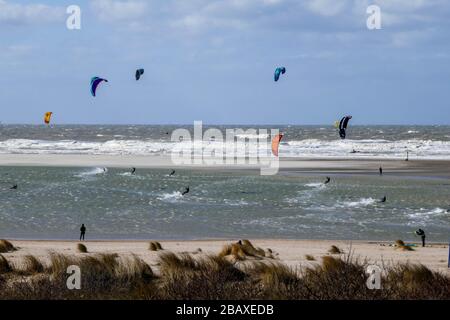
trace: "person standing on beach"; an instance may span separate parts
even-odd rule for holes
[[[85,238],[85,236],[86,228],[84,224],[83,223],[80,229],[80,241],[84,240]]]
[[[421,236],[422,243],[422,247],[425,247],[425,234],[424,230],[420,229],[418,229],[415,233],[417,234],[415,235]]]
[[[379,171],[380,177],[383,173],[383,170],[381,166],[380,165]]]

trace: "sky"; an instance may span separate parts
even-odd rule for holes
[[[208,124],[332,124],[343,115],[351,114],[353,124],[403,124],[450,125],[450,1],[443,0],[104,0],[36,1],[0,0],[0,122],[5,123],[42,123],[44,111],[54,111],[53,122],[61,124],[192,124],[195,119]],[[81,30],[69,30],[66,26],[68,5],[78,5],[81,10]],[[366,23],[369,16],[366,11],[369,5],[378,5],[381,11],[381,29],[368,30]],[[93,75],[108,79],[109,83],[101,85],[95,98],[90,95],[89,84]],[[277,66],[285,66],[287,71],[278,82],[274,82],[273,73]],[[146,69],[143,78],[137,83],[133,76],[137,67]]]

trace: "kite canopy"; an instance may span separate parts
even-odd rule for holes
[[[102,78],[96,77],[92,77],[94,78],[91,78],[90,88],[92,96],[96,97],[96,92],[97,88],[101,82],[108,82],[108,80]]]
[[[279,145],[283,137],[283,134],[278,134],[273,138],[272,143],[272,153],[273,155],[278,157],[279,151]]]
[[[286,68],[284,67],[279,67],[277,68],[276,69],[274,75],[274,80],[275,82],[279,80],[281,74],[285,74],[286,70]]]
[[[135,76],[137,82],[144,73],[144,69],[137,69],[135,75]]]
[[[346,131],[348,124],[349,120],[352,119],[352,116],[344,116],[339,123],[339,134],[342,140],[346,138]]]
[[[44,116],[44,120],[45,124],[49,124],[51,119],[52,113],[53,112],[46,112]]]

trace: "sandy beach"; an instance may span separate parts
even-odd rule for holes
[[[401,263],[423,264],[433,270],[450,275],[450,270],[447,266],[448,250],[448,245],[441,243],[432,243],[423,248],[417,243],[413,251],[402,251],[395,248],[391,242],[351,241],[319,240],[274,240],[250,239],[255,246],[260,247],[266,250],[270,248],[274,252],[276,260],[268,259],[266,260],[281,262],[295,268],[312,266],[321,262],[321,257],[331,255],[328,251],[333,244],[343,251],[345,257],[350,251],[353,258],[373,264],[389,266]],[[116,253],[120,255],[128,255],[135,254],[149,264],[152,268],[157,267],[156,263],[158,256],[161,252],[188,253],[198,256],[205,254],[218,254],[224,245],[231,244],[232,240],[200,240],[196,241],[160,241],[164,251],[153,252],[148,249],[149,241],[88,241],[84,242],[88,250],[87,255],[102,253]],[[77,252],[76,246],[78,242],[74,241],[12,241],[13,245],[19,249],[15,252],[5,253],[4,256],[20,266],[21,260],[26,255],[33,255],[45,262],[48,258],[49,252],[54,252],[71,255],[86,255]],[[308,261],[304,255],[312,255],[316,261]]]
[[[450,160],[412,160],[408,161],[391,159],[372,159],[368,158],[354,159],[297,158],[288,158],[280,158],[280,172],[305,173],[363,174],[378,174],[378,168],[382,166],[385,173],[406,176],[421,176],[450,178]],[[258,166],[251,164],[239,164],[227,166],[217,164],[207,165],[202,164],[182,165],[177,165],[172,162],[170,156],[108,155],[72,155],[50,154],[0,154],[0,166],[36,166],[69,167],[91,167],[96,166],[101,167],[128,168],[132,167],[141,168],[178,168],[202,170],[258,170]]]

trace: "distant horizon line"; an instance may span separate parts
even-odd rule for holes
[[[129,125],[136,126],[192,126],[195,124],[193,123],[126,123],[62,123],[50,124],[49,127],[64,126],[131,126]],[[243,123],[207,123],[203,122],[202,125],[205,126],[247,126],[245,127],[254,126],[280,126],[284,127],[293,126],[330,126],[334,127],[334,124],[327,123],[317,124],[279,124],[271,123],[259,124],[251,123],[247,124]],[[425,127],[434,126],[450,126],[450,122],[449,124],[394,124],[396,123],[388,124],[366,124],[355,124],[351,125],[352,127],[365,126],[421,126]],[[47,126],[49,125],[37,123],[6,123],[0,122],[0,126],[13,126],[17,125],[30,126]]]

